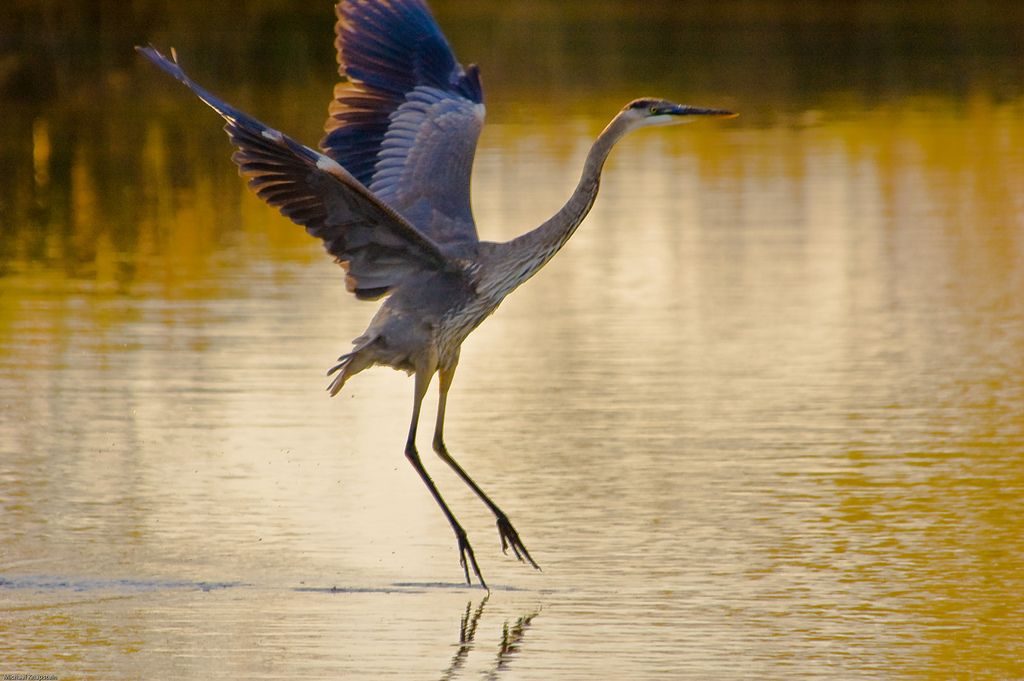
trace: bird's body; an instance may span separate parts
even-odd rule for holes
[[[421,401],[434,374],[439,376],[440,396],[432,448],[474,491],[496,516],[503,551],[511,547],[516,557],[537,567],[509,520],[449,454],[442,438],[446,401],[464,340],[510,293],[544,266],[563,246],[589,212],[597,195],[602,167],[616,141],[639,127],[692,120],[691,116],[732,116],[731,112],[683,106],[659,99],[638,99],[626,105],[597,138],[588,154],[578,185],[566,204],[545,223],[508,242],[479,241],[469,201],[469,184],[476,144],[484,119],[483,93],[477,68],[460,66],[423,0],[342,0],[337,7],[336,44],[342,82],[336,86],[321,146],[323,153],[305,146],[223,102],[190,79],[178,65],[149,46],[138,51],[187,86],[227,121],[225,128],[236,149],[233,159],[255,193],[319,239],[345,271],[347,289],[363,300],[386,298],[367,328],[331,370],[330,394],[336,395],[353,375],[378,364],[415,375],[413,414],[404,451],[454,529],[467,582],[470,566],[486,587],[466,535],[422,465],[415,444]]]
[[[362,335],[354,340],[352,351],[342,356],[332,373],[338,374],[329,387],[331,395],[336,395],[351,376],[374,365],[383,365],[412,374],[421,366],[433,366],[435,370],[454,368],[462,342],[499,304],[500,300],[492,302],[477,296],[471,280],[461,273],[432,272],[412,277],[393,291],[381,306]]]

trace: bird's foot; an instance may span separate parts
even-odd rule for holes
[[[501,514],[497,516],[497,525],[501,541],[502,549],[503,553],[507,554],[509,548],[511,548],[516,558],[522,562],[529,562],[535,569],[540,570],[539,565],[533,560],[514,527],[505,515]]]
[[[472,584],[469,571],[471,566],[481,586],[490,593],[490,591],[482,575],[475,556],[473,549],[468,540],[468,537],[464,531],[457,531],[456,533],[460,555],[460,565],[463,567],[467,584]]]

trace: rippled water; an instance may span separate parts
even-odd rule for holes
[[[736,106],[744,118],[638,134],[615,151],[594,214],[547,269],[516,293],[467,341],[449,405],[447,439],[453,454],[511,516],[542,573],[502,555],[490,514],[421,443],[427,465],[469,532],[492,594],[463,584],[451,531],[401,454],[413,395],[408,377],[381,369],[362,374],[331,401],[323,373],[374,311],[346,295],[338,270],[302,232],[243,193],[216,119],[176,88],[164,93],[144,66],[121,77],[146,109],[136,114],[118,99],[102,130],[127,129],[124,146],[66,139],[59,114],[25,114],[32,144],[9,136],[2,148],[14,167],[0,289],[0,673],[52,674],[60,678],[732,679],[749,678],[1024,678],[1024,300],[1024,94],[1020,88],[910,94],[868,106],[835,92],[811,106],[799,98],[769,107],[732,89],[728,62],[696,104]],[[553,213],[572,188],[587,146],[620,99],[584,92],[560,115],[489,82],[495,100],[474,176],[475,213],[486,237],[508,238]],[[292,104],[293,91],[233,92],[239,104],[314,142],[325,88],[311,86]],[[195,75],[227,95],[233,90],[213,66]],[[719,33],[759,26],[759,16],[742,15]]]

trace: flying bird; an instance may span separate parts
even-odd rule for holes
[[[226,120],[225,131],[236,149],[232,158],[251,190],[318,239],[343,270],[347,289],[359,300],[384,300],[367,328],[330,370],[329,394],[336,395],[351,377],[372,366],[384,365],[414,375],[414,400],[404,453],[452,527],[466,581],[471,584],[470,568],[481,586],[487,587],[468,537],[424,467],[415,445],[422,400],[436,373],[440,392],[432,443],[434,451],[469,486],[495,516],[502,550],[539,569],[508,517],[448,452],[443,435],[447,399],[465,338],[515,289],[535,274],[566,244],[595,202],[603,166],[613,146],[629,132],[646,127],[692,121],[700,117],[733,117],[728,111],[690,106],[654,98],[635,99],[619,111],[596,139],[587,155],[578,185],[563,207],[544,223],[508,242],[480,241],[470,205],[470,179],[475,150],[485,117],[483,90],[477,66],[462,67],[424,0],[343,0],[336,5],[336,48],[341,80],[335,87],[319,151],[304,145],[226,103],[193,81],[182,69],[173,50],[170,59],[152,47],[137,47],[138,52],[182,83]]]

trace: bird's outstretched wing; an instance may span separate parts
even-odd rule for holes
[[[361,299],[375,299],[387,293],[410,274],[427,270],[458,270],[461,265],[442,254],[438,246],[392,209],[380,201],[336,161],[299,143],[227,104],[194,82],[178,65],[176,58],[172,61],[152,47],[137,47],[138,51],[182,83],[226,120],[225,130],[237,150],[231,157],[256,194],[293,221],[305,227],[308,233],[322,240],[326,249],[347,272],[346,281],[348,289]]]
[[[320,147],[371,191],[443,247],[449,244],[476,243],[478,238],[470,206],[470,178],[477,142],[484,120],[483,95],[477,68],[472,64],[465,70],[457,61],[445,37],[423,0],[341,0],[337,5],[336,44],[341,82],[336,85]]]

